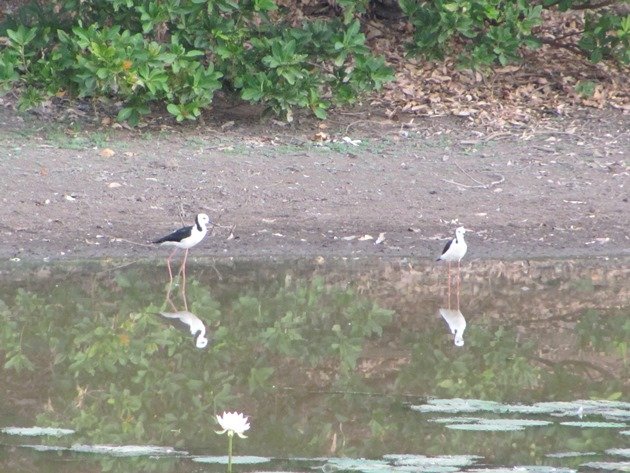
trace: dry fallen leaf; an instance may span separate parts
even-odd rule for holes
[[[315,134],[311,137],[311,139],[312,141],[321,142],[329,141],[330,139],[328,134],[324,132],[319,132]]]
[[[108,148],[103,148],[99,153],[100,156],[103,157],[111,157],[115,155],[115,153],[112,149]]]

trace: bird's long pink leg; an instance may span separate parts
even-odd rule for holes
[[[188,311],[186,296],[186,274],[185,269],[187,258],[188,253],[188,249],[186,249],[184,258],[181,270],[182,276],[182,296],[184,303],[185,310]]]
[[[457,284],[457,308],[459,311],[460,301],[460,279],[461,265],[460,261],[458,261],[458,265]]]
[[[172,285],[173,281],[173,277],[171,268],[170,263],[170,261],[176,252],[177,250],[177,248],[175,248],[171,253],[167,259],[167,266],[170,280],[169,285]]]
[[[173,257],[177,250],[177,248],[175,248],[171,253],[167,259],[167,266],[169,274],[169,283],[166,296],[166,301],[170,304],[174,311],[176,311],[175,307],[172,301],[171,300],[170,295],[172,290],[173,278],[170,262],[171,258]]]
[[[451,263],[452,262],[448,261],[448,287],[447,291],[448,297],[448,307],[450,311],[451,292]]]

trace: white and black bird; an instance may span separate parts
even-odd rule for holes
[[[199,317],[192,313],[187,311],[181,311],[177,312],[159,312],[159,315],[167,319],[177,327],[190,333],[195,339],[195,343],[196,347],[201,349],[206,347],[208,343],[208,339],[206,336],[206,327]]]
[[[448,272],[449,288],[450,286],[450,267],[452,262],[457,262],[458,266],[458,285],[459,283],[459,276],[461,263],[461,260],[465,255],[467,251],[467,245],[464,238],[464,234],[469,230],[460,225],[455,232],[455,237],[447,242],[443,250],[441,255],[436,261],[446,261],[448,264]]]
[[[472,231],[463,227],[456,228],[455,237],[447,242],[443,250],[441,255],[437,260],[447,261],[448,263],[455,262],[460,262],[467,252],[467,245],[464,238],[465,231]]]
[[[152,242],[155,244],[159,244],[162,246],[171,246],[175,247],[167,259],[167,265],[171,282],[172,284],[173,278],[170,263],[171,259],[179,248],[186,250],[182,266],[183,274],[185,278],[185,268],[188,250],[202,241],[206,235],[208,230],[206,225],[211,224],[209,217],[205,213],[201,213],[196,216],[194,225],[184,227]]]
[[[456,310],[444,308],[440,308],[439,312],[442,317],[447,323],[451,332],[454,336],[454,345],[462,347],[464,344],[463,334],[466,328],[466,321],[463,315],[460,310]]]

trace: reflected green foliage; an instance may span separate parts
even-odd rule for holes
[[[222,409],[242,405],[245,410],[255,411],[268,402],[264,392],[272,392],[274,386],[285,384],[285,375],[304,376],[293,369],[304,362],[311,369],[326,369],[329,376],[346,375],[352,371],[367,339],[382,333],[383,327],[391,322],[393,313],[356,294],[354,290],[326,284],[321,277],[284,284],[276,283],[259,290],[244,290],[236,300],[222,304],[212,295],[212,291],[195,280],[189,280],[188,298],[192,301],[191,310],[205,321],[214,340],[205,351],[196,349],[190,336],[167,326],[156,314],[162,307],[150,301],[152,292],[145,278],[139,273],[119,273],[111,280],[81,285],[59,286],[41,295],[19,288],[0,316],[0,327],[5,369],[17,372],[32,371],[33,382],[45,382],[54,394],[52,399],[54,410],[43,417],[68,424],[95,440],[209,444],[215,441],[213,414]],[[200,426],[200,419],[206,419],[204,429],[191,431],[190,425]]]
[[[598,351],[609,352],[617,352],[623,361],[626,367],[630,362],[628,350],[630,346],[630,319],[627,312],[619,311],[604,318],[601,315],[598,310],[590,309],[585,311],[576,326],[576,332],[583,347]]]
[[[513,329],[480,327],[474,325],[467,330],[466,350],[453,350],[451,346],[436,348],[435,333],[423,333],[414,345],[411,363],[404,369],[399,381],[407,387],[415,385],[419,388],[424,385],[424,378],[417,378],[416,373],[421,372],[434,381],[434,385],[430,386],[432,394],[447,397],[477,397],[491,399],[504,399],[515,398],[525,390],[538,389],[544,382],[544,369],[529,362],[536,347],[532,340],[515,346],[514,341],[516,335]]]
[[[105,264],[10,274],[0,289],[0,367],[0,412],[12,410],[21,396],[29,401],[29,411],[16,413],[11,425],[54,425],[78,430],[76,435],[44,441],[57,445],[116,443],[172,446],[200,456],[226,455],[224,438],[217,436],[214,414],[233,409],[251,416],[252,428],[248,440],[238,443],[235,454],[281,458],[333,456],[372,459],[384,464],[382,454],[424,454],[431,458],[448,453],[475,454],[496,465],[546,464],[546,453],[601,451],[619,446],[619,428],[580,428],[559,424],[568,421],[628,423],[624,384],[628,376],[628,364],[617,347],[624,339],[623,268],[584,267],[571,263],[530,265],[528,275],[504,262],[497,268],[479,261],[462,286],[476,297],[462,293],[462,310],[468,321],[465,347],[454,347],[452,334],[438,313],[437,287],[428,282],[435,267],[416,264],[413,271],[387,267],[388,263],[323,268],[305,263],[229,262],[212,269],[192,265],[187,287],[189,310],[205,322],[211,342],[204,351],[196,348],[191,334],[174,329],[156,312],[174,310],[164,303],[166,268],[134,266],[111,271]],[[84,455],[108,471],[174,471],[173,460],[107,458],[64,450],[39,455]],[[524,430],[511,432],[470,432],[448,428],[454,412],[476,417],[479,425],[491,417],[527,419]],[[582,458],[548,459],[577,468]],[[273,460],[280,470],[297,466]],[[533,288],[524,296],[523,286]]]
[[[322,278],[315,278],[309,284],[298,287],[278,287],[268,304],[261,304],[259,296],[241,296],[232,307],[232,312],[251,322],[242,329],[252,336],[258,336],[265,350],[276,355],[293,359],[313,367],[332,357],[337,358],[340,362],[341,371],[346,374],[353,370],[362,349],[364,339],[374,335],[381,335],[383,327],[391,322],[392,311],[378,308],[375,304],[367,299],[358,299],[353,289],[343,289],[329,290]],[[240,337],[242,332],[234,330],[234,334]]]

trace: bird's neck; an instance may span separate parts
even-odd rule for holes
[[[202,234],[207,232],[207,227],[203,224],[202,224],[198,221],[196,221],[195,224],[192,229],[193,233],[202,233]]]
[[[206,229],[205,225],[204,224],[203,226],[198,217],[196,217],[195,222],[194,229],[198,231],[198,232],[202,232]]]

